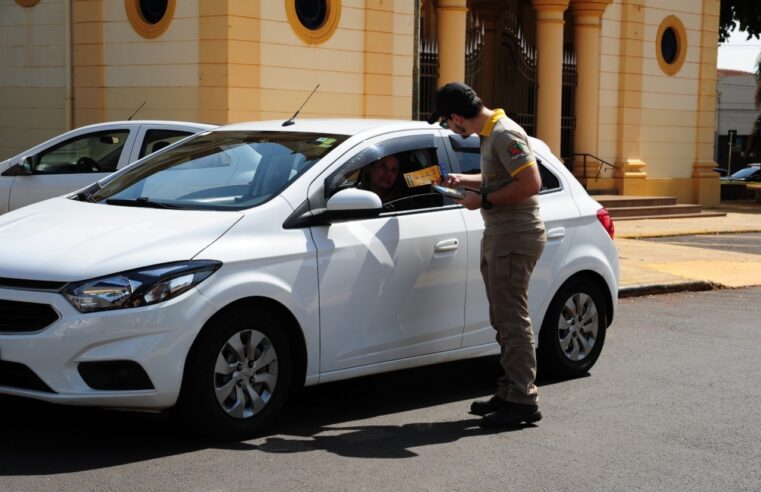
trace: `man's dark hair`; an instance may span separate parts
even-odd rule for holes
[[[483,107],[483,102],[472,88],[465,84],[457,82],[451,82],[437,89],[435,97],[435,109],[427,121],[430,123],[434,123],[442,118],[446,118],[454,114],[456,114],[468,119],[472,118],[478,115]]]

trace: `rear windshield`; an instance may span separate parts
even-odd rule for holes
[[[92,201],[118,205],[153,206],[161,208],[236,210],[254,207],[277,195],[300,175],[348,137],[341,135],[295,132],[233,132],[221,131],[200,134],[176,146],[149,157],[109,181],[88,199]]]

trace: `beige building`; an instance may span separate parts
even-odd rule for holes
[[[577,176],[591,188],[614,189],[622,195],[675,195],[679,201],[715,205],[719,199],[719,178],[713,173],[719,0],[80,0],[0,0],[0,158],[5,158],[69,128],[95,122],[126,119],[142,106],[135,118],[172,119],[224,123],[247,120],[288,118],[295,112],[319,83],[318,89],[299,117],[419,118],[425,114],[435,84],[463,79],[475,86],[489,107],[502,107],[571,164]]]

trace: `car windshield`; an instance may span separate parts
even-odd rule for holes
[[[343,135],[296,132],[237,131],[214,131],[198,135],[175,147],[149,157],[108,182],[90,197],[90,201],[119,205],[163,208],[237,210],[254,207],[277,195],[302,173],[348,137]]]
[[[759,172],[761,168],[757,167],[747,167],[734,173],[730,177],[730,179],[744,179],[749,177],[755,173]]]

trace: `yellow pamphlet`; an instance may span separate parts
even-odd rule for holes
[[[440,183],[441,175],[439,166],[435,165],[420,170],[407,173],[404,174],[404,179],[408,187],[413,187]]]

